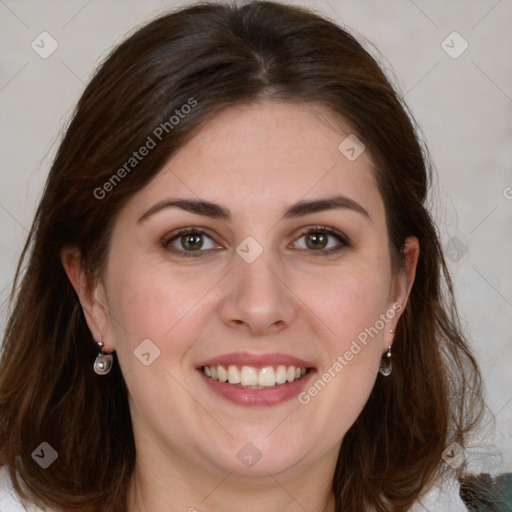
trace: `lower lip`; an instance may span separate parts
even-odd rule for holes
[[[220,396],[238,405],[249,406],[270,406],[279,404],[297,397],[315,372],[314,370],[309,370],[302,378],[269,388],[259,389],[251,389],[239,387],[225,382],[221,382],[208,377],[199,369],[200,374],[210,389]]]

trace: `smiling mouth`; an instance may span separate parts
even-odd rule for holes
[[[259,368],[246,365],[242,366],[232,365],[213,365],[211,366],[202,366],[201,370],[204,375],[209,378],[220,382],[230,384],[237,387],[249,389],[266,389],[275,387],[290,383],[302,378],[308,373],[308,368],[290,365],[264,366]]]

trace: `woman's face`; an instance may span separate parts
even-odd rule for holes
[[[333,468],[342,438],[360,413],[377,378],[380,358],[392,341],[390,329],[395,327],[407,294],[406,280],[392,276],[383,202],[372,174],[370,156],[363,149],[330,123],[322,122],[310,106],[272,101],[229,108],[209,122],[171,158],[155,179],[129,200],[116,219],[105,275],[98,288],[109,317],[96,316],[106,349],[116,351],[128,388],[138,455],[153,451],[190,467],[252,475],[276,474],[316,465]],[[409,240],[408,251],[415,253],[415,240]],[[414,273],[414,253],[408,275]]]

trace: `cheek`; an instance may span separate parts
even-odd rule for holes
[[[117,355],[129,392],[131,410],[139,422],[151,421],[153,425],[160,424],[165,425],[165,436],[180,438],[183,433],[180,427],[186,423],[187,414],[193,417],[202,416],[196,409],[196,402],[188,400],[183,390],[188,388],[190,375],[185,371],[190,360],[189,354],[204,328],[205,322],[211,317],[215,299],[213,289],[216,281],[211,277],[192,278],[181,273],[170,273],[169,269],[138,265],[137,269],[124,266],[117,277],[112,273],[111,286],[112,296],[117,298],[111,309],[111,315]],[[179,421],[175,407],[179,403]]]
[[[313,288],[304,283],[303,294],[309,288],[315,291],[308,294],[307,305],[318,319],[318,325],[322,324],[324,334],[321,339],[326,357],[315,378],[300,397],[300,402],[311,410],[317,418],[329,418],[333,425],[332,434],[341,437],[350,427],[359,415],[374,385],[383,348],[383,340],[390,327],[395,312],[386,316],[388,305],[389,287],[391,276],[388,262],[385,258],[364,260],[355,258],[329,275],[317,280],[317,285]]]
[[[318,435],[330,437],[331,441],[342,437],[361,413],[374,385],[383,348],[383,340],[391,324],[381,319],[386,314],[388,286],[385,278],[361,266],[358,270],[352,266],[352,271],[338,274],[325,281],[325,286],[314,294],[310,294],[307,305],[318,319],[317,324],[325,326],[320,340],[325,357],[315,377],[301,395],[299,399],[313,417],[318,418]],[[328,418],[330,429],[326,429],[325,424],[321,419]]]
[[[301,292],[306,298],[306,304],[325,326],[327,348],[332,358],[348,349],[352,340],[364,338],[364,334],[371,328],[373,334],[372,339],[381,339],[386,331],[379,318],[385,313],[388,305],[390,274],[385,265],[366,264],[362,262],[341,268],[316,280],[315,286],[305,282]],[[372,329],[377,322],[378,335]]]
[[[165,362],[166,367],[172,368],[178,365],[189,348],[190,340],[196,338],[201,329],[201,319],[207,319],[213,296],[212,292],[216,281],[211,274],[201,273],[200,279],[184,272],[171,271],[160,266],[142,265],[127,265],[119,267],[112,273],[111,286],[111,296],[116,298],[111,306],[111,315],[113,320],[116,349],[120,358],[124,360],[125,366],[129,366],[129,359],[144,340],[149,339],[158,348],[160,363]]]

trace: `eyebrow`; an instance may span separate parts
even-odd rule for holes
[[[288,218],[299,217],[314,213],[336,209],[346,209],[354,211],[364,216],[371,221],[371,218],[366,209],[354,200],[342,195],[338,195],[322,199],[307,201],[301,201],[289,207],[285,212],[283,217]]]
[[[232,216],[229,209],[220,205],[206,200],[184,199],[180,198],[174,199],[169,198],[161,201],[156,204],[143,214],[136,222],[141,223],[157,213],[165,209],[175,207],[191,213],[221,220],[230,220]],[[283,218],[291,218],[300,217],[319,212],[338,209],[347,209],[359,213],[371,221],[371,218],[367,210],[354,200],[342,195],[335,196],[307,201],[303,200],[296,203],[287,208],[283,214]]]

